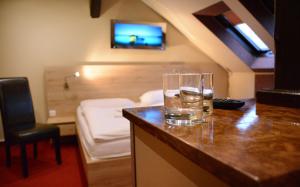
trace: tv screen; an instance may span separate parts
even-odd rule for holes
[[[165,37],[166,23],[138,23],[113,20],[112,23],[112,29],[111,48],[127,48],[148,49],[165,49]]]

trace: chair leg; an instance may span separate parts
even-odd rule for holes
[[[24,178],[28,177],[28,165],[27,161],[26,148],[26,144],[22,143],[20,144],[21,152],[22,168],[23,177],[26,177]]]
[[[60,143],[60,139],[59,134],[57,137],[56,135],[53,139],[55,150],[56,161],[58,165],[59,163],[59,166],[62,162],[61,158]]]
[[[6,166],[9,167],[11,166],[11,155],[10,144],[6,143],[5,142],[6,154]]]
[[[33,143],[33,155],[35,160],[36,160],[38,155],[37,148],[37,142]]]

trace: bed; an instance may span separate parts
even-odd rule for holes
[[[131,186],[131,166],[129,121],[122,117],[121,109],[136,106],[134,102],[128,99],[116,98],[112,98],[110,99],[100,99],[86,100],[81,102],[77,109],[77,113],[76,126],[80,148],[81,155],[87,179],[89,186],[122,187]]]
[[[81,155],[87,179],[89,186],[122,187],[132,186],[131,171],[130,137],[130,128],[129,121],[122,116],[122,108],[127,108],[141,106],[146,106],[163,105],[163,90],[150,90],[140,96],[140,103],[135,103],[129,99],[123,98],[89,99],[91,100],[83,100],[77,108],[76,128],[79,142]]]

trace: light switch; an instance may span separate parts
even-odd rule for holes
[[[56,110],[49,110],[49,117],[55,117],[56,115]]]

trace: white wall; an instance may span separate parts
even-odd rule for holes
[[[115,49],[110,49],[110,19],[116,19],[140,21],[165,22],[165,20],[139,0],[102,0],[102,9],[100,18],[96,19],[91,19],[89,11],[89,0],[0,0],[0,77],[7,76],[26,76],[29,78],[36,116],[38,122],[45,122],[47,115],[45,103],[43,76],[44,68],[48,66],[58,66],[99,63],[104,62],[162,62],[198,62],[203,69],[207,68],[223,75],[227,79],[227,72],[202,52],[193,46],[185,37],[169,24],[167,26],[167,48],[165,51],[151,50],[137,50]],[[228,94],[225,90],[223,95]],[[0,138],[3,137],[0,131]]]

